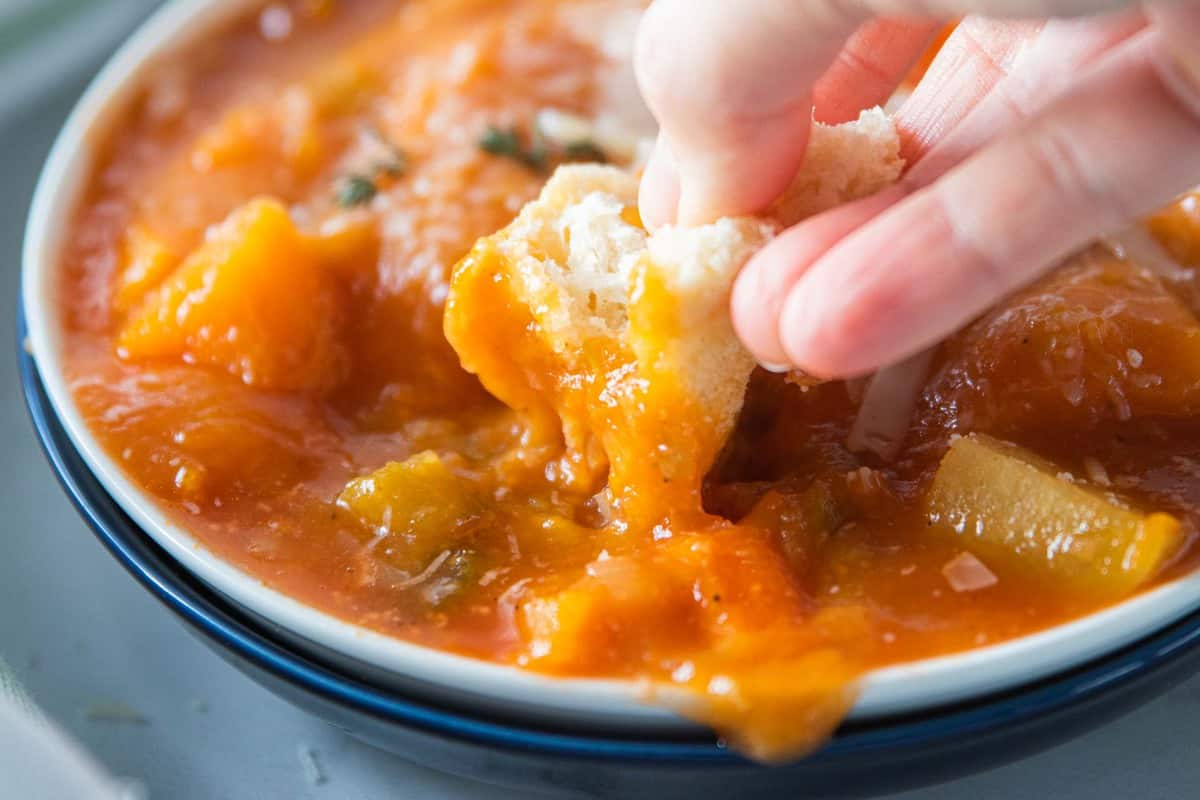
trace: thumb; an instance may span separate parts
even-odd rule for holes
[[[864,17],[845,9],[851,4],[828,4],[819,14],[805,4],[770,0],[657,0],[647,11],[639,29],[635,63],[640,88],[661,127],[660,142],[645,171],[643,213],[651,227],[668,221],[674,210],[680,224],[700,224],[719,217],[761,210],[783,191],[802,162],[812,111],[812,88]]]

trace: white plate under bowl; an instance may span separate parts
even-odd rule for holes
[[[556,679],[418,646],[342,621],[281,594],[208,552],[188,531],[172,523],[150,497],[130,482],[88,429],[70,393],[61,367],[61,340],[54,281],[61,246],[94,165],[98,150],[133,98],[153,61],[212,32],[262,0],[174,0],[161,9],[127,42],[94,81],[60,133],[41,176],[28,221],[23,257],[23,298],[30,345],[49,396],[67,432],[101,482],[125,511],[184,567],[225,596],[303,640],[344,657],[343,669],[369,664],[371,676],[479,708],[584,728],[635,728],[641,732],[679,730],[694,727],[667,710],[639,702],[635,685],[621,681]],[[913,712],[1014,687],[1081,664],[1126,645],[1200,607],[1199,572],[1171,582],[1102,611],[1032,635],[963,653],[881,669],[867,675],[850,717],[860,719]]]

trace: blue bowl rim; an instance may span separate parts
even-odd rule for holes
[[[488,747],[572,758],[636,763],[741,766],[751,764],[713,737],[644,738],[549,730],[511,721],[477,716],[425,703],[347,676],[283,645],[227,601],[180,568],[156,543],[130,520],[97,481],[68,438],[43,389],[35,360],[24,346],[26,331],[24,307],[16,309],[19,371],[25,403],[40,444],[61,486],[95,535],[125,569],[164,604],[196,630],[254,666],[324,700],[388,722]],[[1175,659],[1200,645],[1200,614],[1199,610],[1129,646],[1073,670],[993,696],[924,713],[844,725],[825,746],[803,760],[808,763],[889,752],[898,748],[935,748],[1015,728],[1093,703],[1106,694],[1128,689],[1162,671]]]

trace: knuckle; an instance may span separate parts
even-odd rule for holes
[[[1112,227],[1136,215],[1136,209],[1128,207],[1124,192],[1110,180],[1110,172],[1103,160],[1090,157],[1084,150],[1080,136],[1068,126],[1048,117],[1025,139],[1027,155],[1035,170],[1042,188],[1050,197],[1057,198],[1067,207],[1084,209],[1103,226]]]
[[[1017,43],[1024,42],[1024,37],[1012,35],[1020,24],[971,15],[965,18],[955,30],[951,37],[957,37],[957,43],[984,67],[986,71],[1001,77],[1007,76],[1011,72],[1020,49]]]
[[[982,284],[985,293],[991,296],[1002,296],[1013,288],[1014,279],[1013,272],[1007,260],[992,246],[983,232],[984,227],[970,220],[970,212],[954,201],[944,192],[936,192],[932,194],[937,198],[938,208],[927,217],[932,220],[941,220],[951,246],[950,252],[956,254],[955,260],[969,267],[973,278]]]
[[[852,39],[850,44],[838,53],[837,61],[851,73],[859,75],[882,82],[890,81],[892,77],[891,72],[884,60],[884,54],[877,49],[868,47]]]

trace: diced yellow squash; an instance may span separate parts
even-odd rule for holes
[[[1122,505],[1119,501],[1061,477],[1053,465],[1022,449],[976,433],[954,441],[935,474],[928,502],[930,521],[963,538],[970,549],[986,561],[1005,563],[1063,586],[1115,598],[1129,593],[1153,576],[1174,553],[1182,538],[1180,522],[1167,513],[1142,513]]]
[[[518,541],[522,548],[537,549],[552,549],[560,552],[582,547],[592,546],[595,540],[595,531],[587,528],[566,517],[550,512],[535,511],[520,513],[516,534]]]
[[[401,462],[391,462],[370,474],[350,481],[338,497],[338,505],[350,511],[363,522],[389,538],[390,561],[405,568],[420,567],[456,541],[456,537],[465,525],[479,516],[483,506],[481,495],[467,480],[455,474],[435,452],[423,451]]]
[[[116,339],[120,356],[131,359],[170,358],[219,367],[241,378],[247,384],[270,389],[328,389],[341,379],[347,359],[340,339],[341,305],[333,278],[323,272],[317,254],[296,229],[283,205],[271,199],[256,199],[237,210],[158,287],[130,317]]]
[[[161,283],[179,263],[179,256],[161,240],[140,224],[134,223],[128,228],[122,248],[122,264],[117,275],[113,300],[114,307],[123,314],[136,306],[149,291]]]

